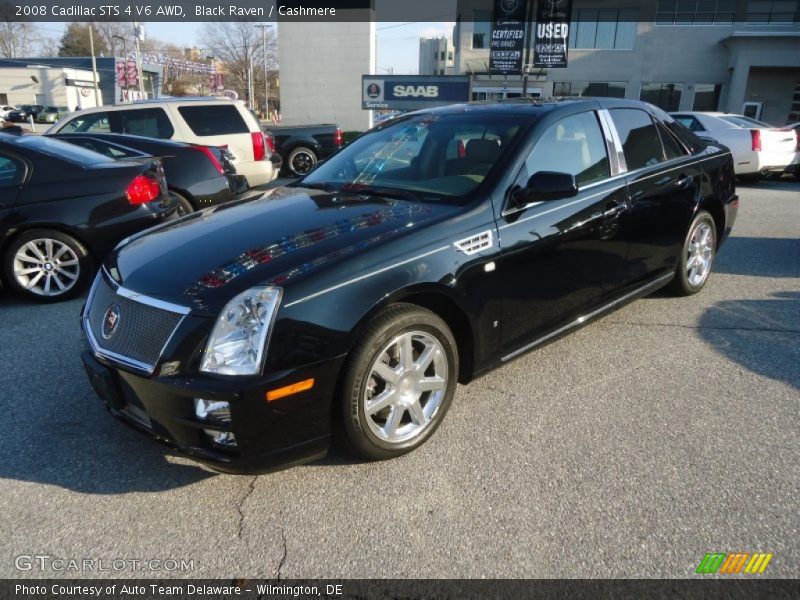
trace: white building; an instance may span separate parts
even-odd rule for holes
[[[443,37],[432,38],[420,38],[419,43],[419,75],[450,75],[454,74],[454,46],[451,38]]]
[[[374,74],[376,66],[376,31],[374,22],[285,22],[279,23],[278,36],[282,125],[295,125],[337,123],[346,131],[363,131],[372,127],[372,111],[362,109],[361,77],[365,74]]]
[[[47,106],[67,107],[69,111],[102,105],[102,97],[99,93],[97,103],[95,97],[92,72],[80,69],[32,65],[20,67],[0,67],[0,104],[5,105],[36,104]]]

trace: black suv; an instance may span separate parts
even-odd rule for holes
[[[732,156],[723,146],[705,144],[659,109],[640,102],[611,99],[459,105],[405,115],[366,133],[292,186],[271,190],[258,200],[215,207],[133,237],[110,256],[98,275],[82,315],[89,349],[82,357],[94,387],[115,416],[190,455],[224,470],[264,469],[324,454],[335,429],[363,456],[371,460],[396,456],[423,444],[444,418],[456,387],[627,302],[667,285],[678,295],[696,294],[708,279],[715,253],[730,231],[737,212]]]

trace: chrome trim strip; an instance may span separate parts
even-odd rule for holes
[[[302,303],[346,286],[363,280],[382,273],[392,269],[415,261],[449,249],[452,246],[448,245],[427,252],[377,270],[343,282],[289,303],[285,305],[285,309],[297,304]]]
[[[116,293],[121,296],[137,302],[143,304],[178,314],[186,315],[190,312],[190,308],[180,305],[155,298],[129,290],[117,282],[108,274],[104,266],[102,270],[106,275],[107,279],[112,286],[116,288]]]
[[[609,194],[626,186],[622,185],[595,193],[552,208],[548,210],[518,220],[511,223],[502,224],[498,229],[501,230],[511,227],[548,214],[591,199],[604,194]]]
[[[618,173],[625,173],[628,171],[622,143],[615,125],[608,109],[602,107],[599,111],[612,137],[618,167]]]
[[[640,287],[581,317],[557,329],[511,353],[501,358],[501,362],[506,362],[535,347],[601,314],[635,296],[650,289],[655,287],[665,281],[674,277],[674,273],[667,273]]]
[[[90,327],[88,317],[83,320],[84,328],[91,350],[96,356],[110,360],[124,366],[136,369],[149,375],[153,374],[155,366],[132,359],[116,353],[107,351],[99,347]],[[159,354],[159,361],[161,357]]]
[[[609,159],[610,175],[615,176],[626,171],[626,167],[621,145],[616,131],[607,109],[600,109],[597,111],[600,124],[606,143],[607,152]]]

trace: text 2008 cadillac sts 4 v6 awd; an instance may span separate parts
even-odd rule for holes
[[[82,319],[89,349],[82,357],[94,387],[114,415],[198,460],[228,471],[262,470],[322,455],[335,431],[366,459],[391,458],[421,445],[442,422],[457,386],[604,313],[668,284],[679,295],[693,294],[705,286],[717,248],[730,232],[737,210],[732,159],[728,149],[704,143],[657,108],[633,100],[592,100],[461,105],[406,115],[366,133],[294,185],[269,191],[263,198],[204,210],[125,240],[105,262],[88,297]]]

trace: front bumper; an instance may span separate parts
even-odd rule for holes
[[[264,472],[319,458],[327,452],[330,444],[331,405],[337,378],[344,357],[337,358],[245,382],[233,377],[219,378],[201,375],[194,376],[151,377],[135,374],[114,364],[106,359],[87,351],[82,354],[83,364],[93,388],[107,406],[113,416],[184,455],[224,472],[241,473]],[[231,412],[231,424],[224,425],[199,419],[194,412],[194,398],[229,401]],[[310,378],[316,379],[313,389],[267,403],[266,398],[267,391]],[[238,443],[234,448],[216,446],[204,429],[233,432]]]

